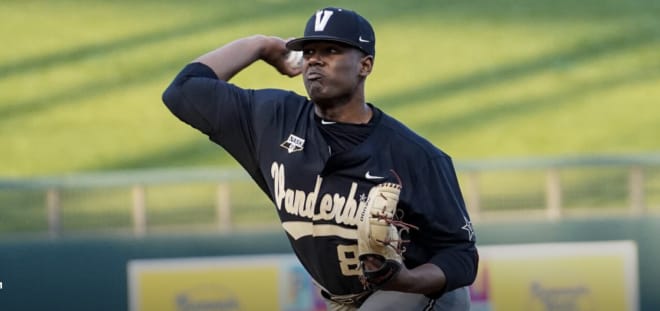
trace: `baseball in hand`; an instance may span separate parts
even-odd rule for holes
[[[298,68],[302,67],[303,62],[303,58],[302,51],[290,51],[287,56],[286,62],[292,67],[290,68]]]

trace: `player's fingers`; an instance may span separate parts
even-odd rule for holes
[[[283,63],[281,65],[281,72],[289,77],[293,77],[301,74],[302,70],[303,60],[302,52],[298,51],[288,51],[284,57]]]
[[[290,77],[294,77],[300,75],[302,73],[302,69],[300,68],[294,68],[296,69],[292,69],[287,75]]]
[[[300,75],[302,72],[302,68],[291,68],[287,66],[287,67],[282,70],[280,70],[280,73],[289,77],[294,77]]]

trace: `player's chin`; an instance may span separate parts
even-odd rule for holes
[[[332,97],[327,91],[325,87],[319,83],[314,82],[310,82],[305,84],[306,88],[306,90],[311,100],[318,103],[318,102],[322,102],[326,101]]]

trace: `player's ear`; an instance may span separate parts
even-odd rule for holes
[[[372,55],[363,55],[361,59],[360,60],[360,68],[359,75],[363,77],[367,77],[371,72],[373,68],[374,59]]]

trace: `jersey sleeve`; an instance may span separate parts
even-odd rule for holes
[[[426,262],[434,264],[444,271],[446,278],[445,288],[438,292],[435,296],[451,290],[472,284],[476,277],[478,262],[478,255],[475,243],[475,235],[464,203],[451,158],[443,154],[432,159],[425,165],[417,166],[413,179],[412,191],[408,192],[409,198],[411,215],[411,222],[418,224],[420,229],[413,232],[411,237],[420,247],[414,247],[409,251],[416,252],[423,252],[424,256],[417,256],[417,258],[427,258]],[[416,266],[425,262],[417,262]]]
[[[201,63],[191,63],[185,67],[163,93],[163,101],[170,111],[181,120],[209,136],[213,136],[235,127],[230,116],[236,113],[240,113],[237,108],[246,111],[250,111],[250,95],[248,91],[218,79],[212,69]]]
[[[264,184],[258,171],[258,164],[256,144],[259,135],[255,133],[255,125],[260,123],[259,116],[269,116],[275,105],[267,105],[266,102],[273,103],[280,101],[281,94],[272,90],[256,90],[244,89],[222,80],[218,79],[212,69],[202,63],[191,63],[182,70],[164,92],[162,98],[168,109],[179,119],[205,134],[213,141],[220,145],[234,157],[259,184],[263,188]]]

